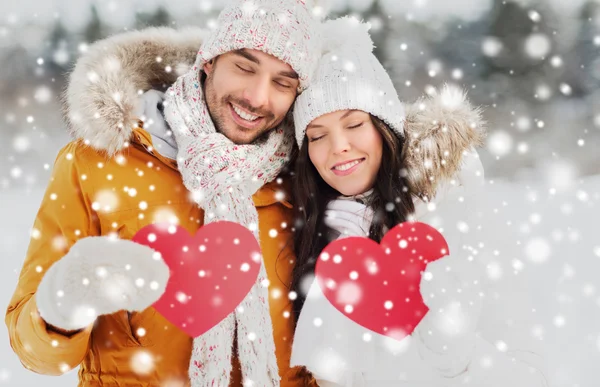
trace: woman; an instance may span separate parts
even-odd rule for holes
[[[447,88],[429,100],[420,101],[404,113],[390,78],[372,53],[373,46],[365,26],[351,19],[345,18],[325,23],[324,36],[330,39],[310,88],[298,97],[294,109],[297,141],[300,149],[295,172],[295,247],[297,259],[293,275],[294,310],[298,317],[292,353],[292,366],[305,365],[322,387],[391,386],[444,386],[468,382],[478,386],[544,386],[546,382],[537,355],[517,332],[502,332],[510,350],[502,353],[481,337],[491,328],[482,325],[488,318],[480,318],[483,306],[479,279],[480,265],[462,245],[474,241],[464,241],[448,232],[443,233],[454,255],[429,264],[420,290],[429,311],[411,335],[399,342],[359,326],[329,303],[314,279],[315,263],[321,251],[331,240],[348,236],[368,237],[379,242],[389,229],[406,220],[419,220],[443,230],[444,217],[453,212],[468,215],[483,181],[483,170],[474,148],[480,144],[483,137],[479,112],[471,108],[461,92]]]

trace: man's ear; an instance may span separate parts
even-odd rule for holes
[[[206,74],[211,74],[212,70],[213,72],[214,66],[215,58],[211,59],[211,60],[204,64],[203,69]]]

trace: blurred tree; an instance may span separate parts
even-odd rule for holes
[[[170,26],[172,18],[168,12],[165,8],[161,6],[153,13],[136,13],[136,28],[156,27],[163,26]]]
[[[31,64],[35,63],[31,58],[29,53],[26,49],[19,45],[15,45],[4,49],[0,58],[0,67],[2,70],[0,73],[0,95],[5,96],[12,96],[17,88],[22,85],[24,79],[30,79],[34,66]]]
[[[61,44],[61,42],[66,42],[69,38],[69,34],[63,24],[61,19],[59,17],[54,24],[50,32],[48,39],[51,47],[55,48]]]
[[[361,15],[365,21],[370,22],[372,26],[371,31],[371,36],[375,46],[374,53],[375,55],[384,65],[387,69],[389,60],[384,49],[384,43],[389,37],[391,30],[388,24],[388,20],[385,16],[379,3],[379,0],[375,0],[369,9],[368,9]]]
[[[84,39],[88,43],[92,43],[105,37],[104,27],[98,13],[96,6],[92,4],[91,9],[91,17],[88,24],[85,28],[83,34]]]
[[[485,17],[479,20],[471,22],[450,22],[444,37],[436,43],[434,51],[437,58],[443,58],[444,62],[444,67],[447,69],[446,76],[450,76],[457,81],[472,82],[480,78],[482,73],[485,73],[487,65],[483,57],[482,48],[482,39],[489,27],[489,19]],[[450,74],[454,69],[458,70],[458,74]]]
[[[483,80],[502,74],[508,77],[510,94],[531,102],[547,101],[536,97],[536,88],[543,83],[552,89],[558,86],[558,73],[548,64],[556,45],[556,36],[552,32],[556,17],[551,6],[542,1],[526,8],[522,4],[511,1],[503,1],[497,0],[494,4],[489,21],[489,29],[486,36],[499,44],[500,48],[496,55],[487,55],[482,58],[486,70],[481,73]],[[543,16],[538,19],[532,14],[534,10]],[[537,54],[545,51],[545,55]]]
[[[523,49],[524,43],[527,37],[533,32],[535,24],[528,16],[527,11],[522,5],[514,2],[506,2],[496,1],[491,13],[489,29],[486,36],[496,38],[502,46],[497,55],[488,55],[486,60],[491,72],[512,70],[515,73],[519,74],[526,73],[536,66],[540,65],[539,60],[535,63],[528,59]]]
[[[74,35],[69,33],[66,29],[61,19],[57,19],[50,32],[47,46],[44,53],[44,57],[46,58],[45,69],[50,74],[57,74],[62,73],[68,69],[71,62],[74,58],[75,51],[73,48]]]
[[[580,97],[587,95],[597,90],[600,86],[600,59],[598,53],[598,46],[594,41],[599,34],[600,8],[600,4],[590,1],[582,7],[579,18],[579,29],[576,43],[572,49],[571,59],[569,68],[565,73],[565,81],[569,83],[573,91],[573,95]]]

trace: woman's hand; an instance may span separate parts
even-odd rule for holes
[[[421,283],[421,292],[424,302],[430,309],[416,328],[414,333],[421,357],[444,377],[453,377],[459,375],[467,369],[475,349],[476,337],[476,329],[482,309],[482,302],[477,279],[472,276],[466,275],[470,271],[462,267],[459,272],[458,264],[452,265],[454,258],[448,257],[428,264]]]

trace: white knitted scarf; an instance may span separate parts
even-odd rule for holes
[[[265,141],[257,144],[237,145],[215,129],[205,102],[200,76],[200,66],[198,60],[192,70],[179,78],[167,92],[165,103],[165,117],[178,143],[178,164],[185,186],[193,193],[194,199],[205,212],[204,224],[221,220],[234,221],[250,229],[258,240],[258,214],[251,197],[260,187],[276,178],[288,160],[293,144],[293,132],[278,128],[272,130]],[[239,307],[213,328],[201,336],[194,338],[189,374],[192,387],[229,387],[232,366],[233,343],[237,328],[238,355],[245,385],[262,387],[279,386],[279,376],[268,299],[268,281],[263,261],[257,280]]]

